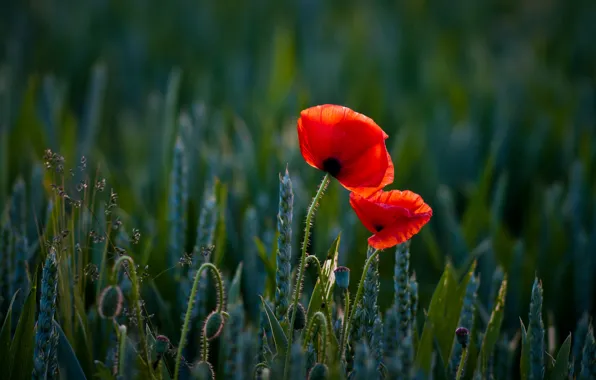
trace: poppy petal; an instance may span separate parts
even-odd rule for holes
[[[378,249],[388,248],[406,241],[419,232],[422,227],[432,218],[432,210],[419,195],[410,191],[401,191],[395,190],[386,192],[381,190],[367,198],[355,193],[350,194],[350,204],[365,227],[374,234],[369,240],[369,244]]]
[[[386,249],[402,243],[408,240],[418,233],[423,226],[430,220],[431,216],[429,214],[419,217],[418,216],[393,225],[384,229],[381,231],[376,233],[368,239],[368,244],[377,249]]]
[[[388,165],[381,182],[378,186],[368,187],[351,187],[344,184],[347,189],[355,193],[357,193],[365,197],[368,197],[377,192],[384,187],[390,184],[394,181],[394,166],[391,158],[388,152],[387,154],[387,161]]]
[[[407,190],[402,191],[398,190],[393,190],[388,192],[380,191],[374,195],[375,197],[370,196],[372,201],[381,203],[395,207],[398,207],[409,210],[413,214],[432,212],[431,208],[425,203],[421,196],[411,191]]]
[[[350,195],[350,204],[366,229],[373,233],[374,233],[392,223],[393,219],[392,213],[386,212],[387,210],[379,203],[372,200],[371,198],[375,197],[376,194],[369,198],[367,198],[357,193],[352,192]]]
[[[390,163],[384,141],[388,136],[373,120],[346,107],[334,105],[322,105],[309,108],[302,111],[297,123],[298,134],[301,152],[305,160],[309,165],[328,172],[337,178],[343,186],[349,189],[368,188],[374,188],[368,192],[380,187],[382,183],[392,181],[393,171],[388,171]]]

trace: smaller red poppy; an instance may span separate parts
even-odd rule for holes
[[[297,122],[297,127],[300,149],[303,157],[308,164],[332,175],[347,189],[365,195],[369,195],[381,188],[393,182],[394,174],[394,167],[385,145],[385,140],[388,136],[372,119],[343,106],[327,104],[309,108],[302,111]]]
[[[386,192],[381,190],[367,198],[355,193],[350,193],[350,203],[362,223],[373,235],[368,240],[369,245],[377,249],[386,249],[406,241],[419,232],[422,227],[429,221],[432,215],[432,210],[423,200],[421,196],[410,191],[404,191],[394,190]]]

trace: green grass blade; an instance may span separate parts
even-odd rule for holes
[[[34,339],[35,329],[36,288],[36,283],[34,280],[33,286],[26,300],[20,317],[17,326],[10,348],[10,379],[18,380],[23,379],[30,379],[32,374],[33,366]]]
[[[453,335],[457,326],[462,306],[467,284],[473,273],[475,268],[475,264],[473,264],[461,283],[458,283],[456,271],[450,263],[448,263],[438,284],[432,297],[427,317],[419,343],[416,358],[416,364],[424,373],[429,374],[431,370],[433,346],[433,342],[435,338],[442,358],[446,358],[450,357],[453,344]]]
[[[482,373],[486,373],[488,366],[488,362],[493,352],[499,337],[501,326],[504,316],[504,311],[505,299],[507,288],[507,276],[506,273],[501,284],[499,292],[485,333],[480,352],[480,366]]]
[[[20,290],[17,290],[13,296],[1,329],[0,332],[0,368],[9,368],[10,348],[11,344],[12,316],[12,310],[13,304]]]
[[[555,365],[549,377],[550,380],[563,380],[568,378],[569,366],[569,358],[571,349],[571,345],[572,337],[570,333],[559,350],[556,358]]]
[[[273,337],[278,355],[283,355],[287,352],[288,342],[287,338],[281,326],[274,313],[262,297],[260,297],[269,321],[271,328]]]
[[[526,380],[529,378],[530,364],[530,348],[528,342],[527,331],[523,322],[520,317],[522,347],[521,347],[520,370],[520,380]]]
[[[235,274],[230,285],[228,293],[228,304],[231,305],[236,303],[241,300],[241,295],[240,291],[241,287],[241,280],[243,264],[244,263],[240,262],[237,267]]]
[[[71,379],[86,379],[86,377],[74,351],[67,338],[64,332],[58,323],[54,321],[55,330],[59,337],[57,353],[58,355],[58,361],[60,372],[64,378]]]
[[[310,320],[317,311],[321,311],[321,307],[323,300],[328,301],[331,295],[334,284],[334,271],[337,265],[338,251],[341,238],[341,234],[336,237],[327,253],[326,259],[329,259],[322,264],[320,276],[316,283],[310,298],[307,314],[307,320]]]

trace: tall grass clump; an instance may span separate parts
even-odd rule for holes
[[[39,301],[39,311],[36,328],[34,358],[33,379],[54,379],[58,377],[57,368],[57,342],[55,338],[57,334],[54,324],[54,318],[56,310],[57,289],[58,277],[56,250],[52,247],[47,255],[42,273],[40,303]]]
[[[530,379],[543,379],[545,371],[544,365],[545,345],[545,332],[542,317],[543,291],[541,282],[536,277],[532,289],[532,295],[530,305],[529,317],[528,338],[530,349]]]
[[[291,251],[292,243],[292,229],[293,207],[294,197],[291,180],[287,168],[283,178],[280,174],[279,199],[279,211],[277,217],[278,242],[276,279],[275,298],[275,309],[277,318],[281,321],[285,319],[289,307],[291,290],[291,261],[292,255]]]

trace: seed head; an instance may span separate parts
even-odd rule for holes
[[[156,337],[155,350],[158,355],[163,355],[169,349],[170,345],[170,339],[163,335],[159,335]]]
[[[306,312],[304,307],[302,304],[298,303],[298,308],[296,314],[294,325],[294,330],[302,330],[306,325]],[[292,303],[288,309],[288,321],[291,321],[293,310],[294,305]]]
[[[111,285],[107,287],[100,293],[98,305],[98,312],[101,318],[110,319],[118,317],[122,311],[123,298],[123,294],[121,289],[118,285],[113,286]]]
[[[200,361],[194,365],[192,369],[192,374],[194,379],[203,380],[211,380],[215,379],[215,374],[213,369],[210,363],[205,361]]]
[[[340,266],[335,269],[334,274],[335,272],[335,280],[336,284],[340,289],[344,290],[348,289],[350,278],[350,269],[346,267],[342,266]]]
[[[316,363],[310,371],[308,376],[308,380],[325,380],[329,378],[329,372],[328,367],[324,364],[320,363]]]
[[[220,336],[224,326],[224,319],[221,313],[213,311],[207,318],[203,328],[203,333],[206,338],[210,341]]]

